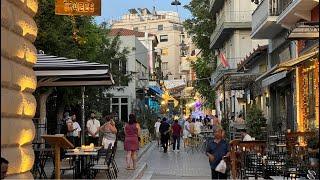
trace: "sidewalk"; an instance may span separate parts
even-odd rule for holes
[[[142,176],[142,172],[144,171],[147,166],[145,161],[139,161],[144,154],[152,147],[152,142],[150,142],[138,151],[138,162],[137,169],[134,171],[130,171],[125,169],[126,167],[125,162],[125,158],[126,152],[122,149],[124,148],[119,148],[116,153],[115,159],[119,170],[118,177],[117,179],[136,179],[139,175]],[[46,164],[45,171],[47,175],[48,178],[50,178],[52,174],[54,167],[52,160],[48,160]],[[61,179],[72,179],[72,171],[65,171],[65,172],[62,176],[61,174]],[[106,174],[103,172],[101,172],[97,174],[96,179],[106,179]]]
[[[137,169],[133,171],[134,170],[126,170],[126,164],[125,160],[126,152],[123,150],[117,150],[117,152],[115,158],[119,171],[117,180],[118,179],[135,179],[140,176],[141,177],[143,173],[143,171],[147,168],[147,164],[143,158],[142,158],[147,151],[153,148],[151,148],[153,144],[154,143],[150,142],[142,148],[139,149],[138,154],[138,158]],[[104,173],[99,173],[96,178],[97,179],[105,179],[106,177]]]

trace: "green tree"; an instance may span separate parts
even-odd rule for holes
[[[129,52],[126,48],[120,50],[120,45],[121,43],[118,36],[114,37],[109,37],[108,34],[109,30],[105,23],[100,25],[96,24],[93,17],[87,16],[65,16],[55,15],[55,0],[39,0],[38,12],[35,17],[35,19],[38,29],[38,34],[35,45],[38,50],[43,50],[46,54],[71,58],[107,64],[113,67],[110,70],[117,84],[127,84],[132,78],[123,71],[122,65],[127,63],[127,56]],[[61,118],[66,105],[68,107],[81,103],[81,92],[80,87],[59,87],[55,88],[57,97],[57,119]],[[86,102],[88,106],[88,110],[99,111],[102,109],[108,109],[108,97],[102,94],[109,87],[103,86],[99,87],[93,87],[87,88],[86,95],[87,95]],[[40,91],[39,89],[35,94]]]
[[[197,80],[195,84],[195,88],[206,101],[205,106],[209,108],[214,108],[215,93],[210,84],[210,76],[214,71],[216,67],[216,63],[217,59],[213,54],[213,52],[210,48],[210,37],[215,26],[212,15],[209,11],[208,5],[210,4],[210,0],[192,0],[189,4],[184,6],[184,7],[190,11],[193,16],[192,18],[185,20],[184,25],[185,29],[192,35],[192,40],[199,49],[201,49],[201,57],[192,63],[192,69],[196,72]]]
[[[256,105],[253,105],[248,109],[245,121],[248,132],[251,136],[261,140],[263,138],[262,127],[266,127],[266,120],[261,109]]]

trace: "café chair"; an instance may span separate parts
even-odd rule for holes
[[[102,165],[101,163],[93,164],[90,168],[90,170],[94,173],[89,173],[92,174],[92,178],[95,178],[97,174],[101,171],[105,171],[106,175],[108,179],[115,179],[117,175],[116,174],[114,167],[113,168],[112,163],[114,156],[112,154],[112,150],[111,148],[112,144],[110,143],[108,147],[104,162]]]

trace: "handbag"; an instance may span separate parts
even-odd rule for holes
[[[222,159],[217,166],[216,165],[215,171],[225,174],[227,168],[226,163],[223,159]]]

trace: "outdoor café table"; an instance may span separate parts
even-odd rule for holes
[[[67,150],[67,153],[64,155],[71,156],[75,156],[76,158],[76,178],[80,178],[84,175],[88,174],[89,172],[86,171],[89,164],[88,163],[88,156],[90,161],[93,161],[93,157],[96,157],[98,154],[98,150],[102,147],[97,147],[90,151],[89,150],[85,150],[85,151],[78,147],[79,151],[77,152],[72,149]]]
[[[47,179],[47,176],[44,169],[47,161],[50,156],[52,157],[53,155],[54,149],[50,148],[34,148],[35,158],[35,169],[36,173],[38,170],[39,174],[39,178],[43,178]]]

